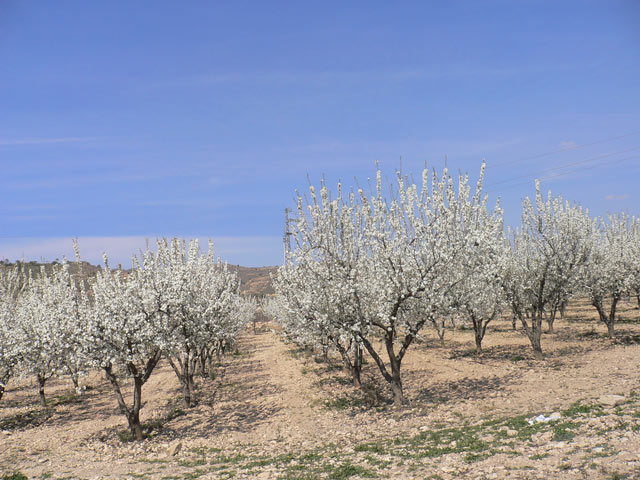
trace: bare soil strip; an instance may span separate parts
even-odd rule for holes
[[[73,395],[69,381],[57,380],[46,386],[50,405],[46,410],[39,406],[36,389],[28,380],[11,384],[0,405],[0,472],[6,475],[19,471],[31,478],[290,478],[572,478],[607,479],[640,478],[640,313],[629,304],[622,310],[617,342],[609,341],[587,305],[577,305],[557,327],[557,334],[544,336],[545,361],[534,362],[524,335],[511,330],[509,322],[498,322],[487,335],[484,356],[474,355],[472,331],[452,330],[447,335],[445,348],[439,348],[437,338],[429,334],[409,353],[403,367],[409,408],[394,408],[386,401],[391,399],[371,361],[365,367],[364,378],[374,396],[353,388],[336,360],[326,363],[291,345],[269,330],[242,336],[237,353],[227,356],[216,369],[216,379],[199,379],[197,407],[186,410],[180,405],[180,387],[171,369],[163,363],[144,388],[142,418],[148,437],[142,444],[128,441],[125,421],[104,378],[96,371],[86,381],[89,388],[83,396]],[[527,420],[536,415],[560,414],[556,419],[531,425]],[[619,394],[618,405],[607,405],[605,395]]]

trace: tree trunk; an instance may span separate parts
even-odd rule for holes
[[[80,385],[79,380],[79,375],[77,372],[71,371],[70,375],[73,383],[75,392],[78,394],[82,394],[83,391]]]
[[[183,393],[183,400],[186,407],[189,408],[192,406],[192,386],[191,388],[190,383],[188,380],[184,381],[181,380],[182,387]]]
[[[476,353],[481,355],[482,351],[482,341],[486,332],[487,326],[491,320],[483,321],[482,319],[478,319],[472,312],[470,315],[472,322],[474,330],[475,343],[476,347]]]
[[[482,351],[482,336],[478,333],[480,332],[476,331],[475,334],[476,353],[481,355]]]
[[[393,337],[392,333],[388,333],[385,337],[385,343],[388,355],[391,363],[392,373],[390,374],[380,356],[371,343],[366,337],[360,335],[360,339],[368,352],[376,363],[381,373],[392,389],[394,400],[394,404],[401,405],[407,403],[403,393],[400,375],[400,369],[401,361],[395,355],[393,347]]]
[[[435,329],[440,340],[440,344],[441,348],[445,348],[445,342],[444,338],[446,333],[446,329],[445,322],[444,320],[440,322],[437,320],[432,318],[431,321]]]
[[[596,298],[592,299],[592,305],[597,309],[600,319],[607,327],[608,337],[611,338],[615,338],[615,320],[617,305],[622,295],[614,294],[612,300],[609,313],[605,311],[602,298]]]
[[[551,310],[549,317],[547,319],[548,330],[547,334],[554,334],[554,319],[555,321],[557,311],[555,307]]]
[[[189,408],[193,407],[194,382],[193,378],[195,373],[195,369],[197,362],[197,357],[191,357],[188,353],[182,358],[178,358],[174,359],[169,356],[168,360],[182,387],[183,393],[183,400],[186,407]]]
[[[45,388],[46,377],[42,375],[38,374],[37,377],[39,389],[39,393],[40,403],[42,407],[46,407]]]
[[[333,342],[341,356],[346,373],[350,375],[354,386],[361,387],[362,385],[361,381],[362,355],[362,350],[358,343],[354,340],[352,340],[350,346],[345,348],[340,342],[334,340]],[[353,360],[349,355],[349,349],[352,347],[353,353]]]
[[[560,308],[560,313],[562,320],[563,318],[564,320],[566,311],[567,303],[566,301],[565,301],[561,303]]]
[[[537,360],[543,360],[543,354],[541,346],[540,337],[539,333],[537,337],[537,338],[533,340],[532,341],[532,345],[534,353],[534,358]],[[541,334],[541,330],[540,328],[540,332]]]
[[[137,441],[142,441],[143,439],[142,428],[140,422],[140,418],[139,414],[141,407],[141,389],[143,383],[141,377],[134,377],[134,402],[133,407],[128,418],[131,431],[132,434]]]
[[[11,372],[7,372],[1,377],[0,378],[0,400],[1,400],[5,391],[6,387],[7,384],[11,375]]]
[[[530,327],[524,315],[519,316],[524,330],[531,343],[534,353],[534,358],[537,360],[543,360],[543,354],[541,346],[542,324],[542,316],[539,310],[531,313],[531,325]]]
[[[203,349],[199,356],[199,368],[200,372],[199,372],[202,377],[206,377],[207,375],[207,356],[206,349]]]
[[[408,404],[408,402],[404,395],[401,378],[401,359],[395,354],[393,342],[393,338],[391,335],[387,335],[385,340],[386,347],[390,362],[391,370],[391,379],[390,383],[394,400],[394,405],[399,406]]]
[[[127,369],[132,376],[134,381],[133,404],[131,409],[128,408],[124,399],[116,376],[113,372],[111,364],[103,368],[106,376],[112,385],[121,412],[127,419],[129,427],[133,437],[138,441],[143,441],[142,427],[140,423],[140,411],[142,406],[141,397],[141,392],[143,384],[147,381],[158,362],[160,358],[160,354],[158,351],[154,356],[148,359],[145,367],[144,372],[139,372],[135,365],[131,363],[127,365]]]

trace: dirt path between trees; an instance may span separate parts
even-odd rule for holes
[[[557,334],[544,336],[545,361],[532,361],[526,339],[506,322],[493,325],[486,339],[485,355],[478,357],[472,352],[472,332],[455,330],[447,333],[445,349],[437,347],[437,338],[428,333],[408,354],[403,368],[410,407],[397,409],[385,402],[390,396],[371,361],[365,366],[364,379],[377,390],[382,400],[373,406],[364,394],[352,386],[336,361],[327,364],[285,342],[269,329],[241,337],[237,352],[222,360],[215,379],[198,379],[198,405],[188,410],[180,406],[180,387],[171,369],[163,362],[144,387],[142,418],[149,437],[141,444],[126,441],[126,423],[105,380],[97,371],[87,378],[88,391],[81,397],[71,393],[69,382],[58,379],[47,385],[50,409],[39,408],[36,389],[28,380],[11,384],[0,405],[0,473],[19,471],[33,478],[142,478],[167,480],[174,478],[430,478],[640,478],[640,398],[640,350],[640,321],[620,325],[620,341],[614,344],[582,319],[590,312],[575,309],[575,320],[558,321]],[[525,421],[533,415],[559,413],[561,420],[532,426]],[[601,406],[602,396],[619,393],[624,400],[616,407]]]

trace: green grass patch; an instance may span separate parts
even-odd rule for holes
[[[580,401],[577,401],[568,408],[561,413],[565,417],[575,417],[580,415],[599,416],[605,415],[601,406],[596,404],[584,404]]]
[[[564,441],[564,442],[572,440],[575,436],[575,432],[572,431],[580,425],[574,422],[561,422],[553,425],[553,440],[556,441]]]
[[[28,480],[27,476],[20,472],[14,472],[10,474],[3,474],[0,478],[0,480]]]
[[[357,476],[365,478],[376,478],[378,477],[377,473],[373,471],[358,465],[353,464],[347,460],[346,462],[342,464],[337,467],[331,469],[327,478],[331,480],[342,480]]]
[[[344,397],[340,397],[329,399],[324,401],[324,405],[327,409],[340,411],[350,409],[359,409],[368,408],[371,406],[366,399],[357,397],[346,396]]]

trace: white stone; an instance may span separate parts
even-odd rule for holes
[[[615,395],[612,394],[608,395],[604,395],[599,398],[599,403],[604,406],[609,407],[614,407],[623,404],[625,401],[625,397],[620,395]]]

